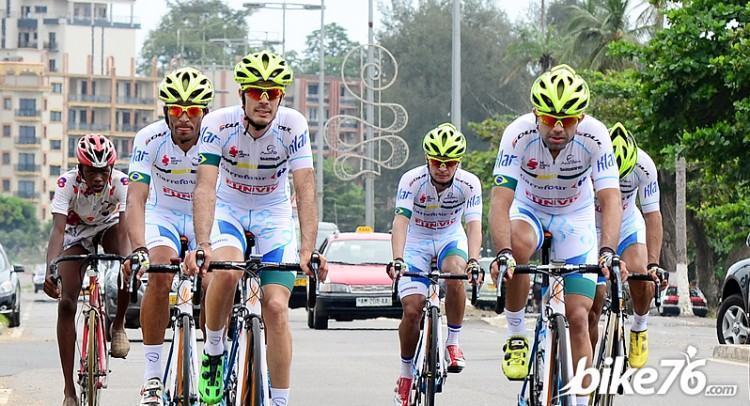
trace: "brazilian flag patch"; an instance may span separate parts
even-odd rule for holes
[[[494,186],[505,187],[510,189],[514,191],[517,185],[517,180],[511,177],[500,175],[495,175],[493,184]]]
[[[395,210],[395,214],[404,216],[408,218],[411,218],[412,212],[409,210],[404,208],[398,207]]]
[[[210,154],[206,153],[200,153],[199,156],[199,165],[208,165],[219,166],[219,165],[221,158],[219,155]]]
[[[129,174],[129,180],[132,182],[138,182],[146,184],[150,184],[150,177],[149,175],[134,171]]]

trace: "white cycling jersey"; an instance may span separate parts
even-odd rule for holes
[[[462,216],[466,223],[474,221],[481,221],[482,213],[482,199],[481,184],[476,175],[462,169],[456,171],[452,184],[439,194],[431,181],[428,167],[424,165],[406,172],[402,177],[399,184],[396,200],[396,214],[400,214],[410,218],[407,237],[418,236],[424,236],[433,239],[440,235],[451,235],[456,233],[465,234],[461,222]]]
[[[267,130],[260,138],[256,139],[245,133],[243,107],[238,105],[212,111],[203,118],[199,146],[200,164],[220,167],[220,179],[217,188],[217,199],[238,209],[251,210],[279,205],[289,205],[288,172],[313,167],[312,156],[307,123],[303,115],[295,110],[285,107],[279,107],[276,117]]]
[[[57,187],[50,207],[53,214],[61,214],[67,217],[66,228],[76,227],[97,226],[115,221],[119,218],[119,212],[125,212],[128,180],[128,176],[116,169],[112,169],[111,178],[101,193],[90,191],[83,177],[79,175],[78,169],[73,169],[60,176],[57,180]]]
[[[619,178],[610,138],[606,126],[593,117],[585,116],[580,122],[574,137],[554,160],[539,134],[536,118],[532,112],[518,118],[507,127],[502,137],[493,173],[495,186],[507,187],[515,190],[515,199],[534,209],[550,214],[561,214],[570,213],[594,204],[595,191],[619,187]]]
[[[188,215],[192,215],[192,197],[196,182],[196,171],[199,159],[197,144],[185,153],[172,139],[170,130],[164,119],[144,127],[136,134],[133,152],[129,170],[129,178],[131,182],[140,182],[150,185],[148,204],[150,209],[154,208],[177,212]]]

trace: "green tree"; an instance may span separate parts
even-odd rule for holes
[[[359,45],[359,43],[350,39],[345,28],[336,23],[330,23],[325,25],[325,45],[324,49],[325,69],[326,75],[341,76],[341,66],[345,56],[351,50]],[[319,52],[319,40],[320,30],[318,29],[307,35],[306,40],[306,48],[304,52],[304,59],[302,63],[302,70],[308,74],[314,74],[319,72],[319,65],[320,61]],[[355,64],[349,64],[345,72],[347,77],[355,76],[359,77],[359,67]],[[350,58],[353,59],[358,62],[358,58]]]
[[[324,162],[324,175],[325,179],[323,204],[324,210],[322,216],[323,221],[336,223],[341,231],[353,231],[358,226],[364,224],[365,211],[364,202],[364,191],[362,186],[352,181],[343,181],[337,178],[334,173],[332,159],[326,159]]]
[[[40,241],[42,241],[42,230],[39,222],[36,216],[36,207],[27,201],[15,197],[5,196],[0,196],[0,241],[5,249],[11,260],[17,260],[21,257],[30,257],[35,254],[39,254],[42,247]]]
[[[234,10],[220,0],[167,0],[168,11],[155,30],[149,32],[141,51],[141,61],[139,67],[140,73],[150,73],[152,59],[156,57],[158,69],[164,71],[173,58],[179,58],[182,65],[194,65],[201,66],[215,63],[221,65],[233,62],[247,51],[246,39],[248,35],[248,28],[245,19],[248,15],[248,10]]]

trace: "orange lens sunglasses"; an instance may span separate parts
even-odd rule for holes
[[[168,115],[174,118],[178,118],[182,116],[183,112],[187,114],[189,118],[193,118],[198,117],[202,115],[205,107],[196,105],[192,106],[171,105],[167,107]]]

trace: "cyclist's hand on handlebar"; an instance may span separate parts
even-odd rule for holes
[[[207,270],[212,257],[212,250],[209,243],[199,244],[199,245],[197,250],[188,252],[186,256],[184,264],[185,264],[184,271],[186,275],[193,276],[197,274],[204,275]]]
[[[386,266],[386,271],[389,276],[392,280],[397,279],[395,278],[400,277],[403,272],[406,272],[406,264],[402,258],[396,258]]]
[[[51,298],[55,299],[59,299],[61,294],[60,290],[58,286],[58,278],[53,277],[51,267],[48,267],[45,277],[44,286],[44,292]]]
[[[620,259],[620,264],[621,280],[626,281],[629,275],[629,271],[627,265],[627,264],[624,260]]]
[[[598,263],[601,268],[602,274],[605,278],[609,278],[609,270],[612,266],[612,262],[615,256],[615,251],[609,247],[601,247],[599,251],[599,256]],[[626,275],[626,271],[621,270],[621,272],[624,272],[623,277]]]
[[[310,255],[309,260],[308,267],[309,271],[308,276],[315,276],[318,280],[322,281],[326,280],[328,270],[326,257],[324,256],[316,250]],[[317,275],[313,270],[313,261],[317,260]]]
[[[469,281],[473,285],[480,286],[483,282],[484,272],[478,262],[475,258],[470,258],[467,262],[466,271]],[[476,274],[476,279],[474,279],[474,274]]]
[[[149,250],[145,247],[138,247],[133,252],[126,260],[123,264],[125,271],[128,276],[131,269],[137,272],[137,278],[140,279],[150,266]]]
[[[502,250],[497,253],[495,261],[492,262],[491,267],[491,276],[493,280],[497,282],[500,271],[499,266],[505,266],[506,270],[504,278],[507,280],[511,280],[513,276],[513,272],[516,265],[516,262],[513,256],[512,250],[508,248]]]
[[[669,273],[667,272],[656,263],[653,263],[648,265],[647,269],[649,273],[655,281],[659,283],[660,290],[663,290],[667,288],[668,284],[669,277]]]

